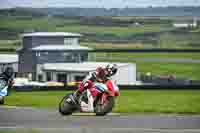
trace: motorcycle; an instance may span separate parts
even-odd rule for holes
[[[74,99],[73,94],[69,94],[63,97],[59,104],[59,112],[63,115],[70,115],[74,112],[93,112],[98,116],[103,116],[112,111],[113,108],[115,104],[115,99],[118,95],[119,97],[119,90],[118,86],[113,82],[114,81],[108,80],[105,84],[96,82],[95,84],[94,82],[94,86],[99,92],[97,96],[93,98],[89,89],[86,89],[81,95],[77,101],[79,102],[74,101]]]
[[[5,80],[0,79],[0,104],[4,104],[5,99],[5,95],[6,97],[8,92],[7,91],[7,90],[9,86]]]

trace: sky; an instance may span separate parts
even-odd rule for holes
[[[200,6],[200,0],[0,0],[0,8],[4,8],[21,7],[35,7],[39,8],[48,7],[96,7],[115,8],[134,7],[141,7],[154,6],[152,7],[161,6]]]

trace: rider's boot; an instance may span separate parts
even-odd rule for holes
[[[73,95],[73,99],[76,104],[78,104],[78,101],[82,93],[78,90],[74,92]]]

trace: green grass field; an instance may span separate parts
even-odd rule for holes
[[[16,49],[20,47],[21,46],[21,42],[18,40],[0,40],[0,48],[1,50],[6,49],[4,50],[9,49]]]
[[[114,109],[114,112],[126,113],[185,113],[200,114],[200,103],[199,105],[200,97],[200,91],[194,90],[132,90],[134,91],[126,90],[122,90],[120,95],[117,100],[116,105]],[[57,109],[58,105],[58,104],[61,99],[66,93],[71,93],[68,91],[48,91],[44,92],[12,92],[11,95],[6,98],[6,105],[17,106],[33,107],[42,108],[50,108]]]
[[[167,27],[167,28],[157,25],[147,25],[140,27],[141,26],[135,27],[136,26],[122,27],[117,27],[111,26],[107,27],[103,26],[95,26],[79,25],[67,25],[63,27],[58,27],[57,26],[56,31],[62,31],[79,32],[93,33],[102,34],[113,34],[119,36],[126,36],[132,34],[145,33],[154,32],[158,32],[171,30],[172,29]]]
[[[150,72],[154,75],[171,75],[176,75],[177,78],[191,79],[195,80],[199,80],[200,78],[200,63],[168,63],[154,63],[136,62],[137,67],[137,71],[143,73]]]
[[[114,34],[120,36],[127,35],[131,33],[142,33],[167,31],[168,31],[174,28],[170,28],[168,27],[157,25],[145,25],[141,27],[140,26],[120,27],[111,26],[107,27],[103,26],[91,26],[83,24],[79,24],[78,21],[79,20],[62,19],[54,18],[35,18],[27,20],[19,19],[8,19],[4,18],[6,19],[1,20],[0,24],[0,28],[4,28],[11,29],[20,30],[41,29],[45,29],[49,31],[60,31],[71,32],[75,32],[96,33],[100,34],[109,33]],[[14,23],[12,22],[15,21]]]
[[[35,129],[8,129],[4,130],[0,129],[0,133],[41,133],[41,132]]]
[[[8,49],[12,48],[15,49],[19,47],[21,43],[21,39],[19,35],[20,32],[32,30],[34,29],[44,31],[56,31],[75,32],[86,33],[97,34],[97,38],[101,38],[105,34],[111,34],[117,36],[117,38],[121,38],[129,36],[136,37],[133,35],[144,34],[154,32],[158,33],[163,32],[158,38],[154,39],[155,43],[157,40],[158,44],[150,43],[137,42],[123,43],[120,44],[116,43],[102,43],[84,42],[80,41],[81,45],[92,47],[96,49],[103,48],[116,48],[114,49],[123,48],[127,49],[144,48],[152,48],[156,46],[163,48],[189,48],[187,47],[196,49],[199,45],[199,36],[198,32],[193,33],[192,31],[198,31],[199,28],[188,32],[186,35],[180,32],[173,34],[167,31],[173,30],[173,26],[169,24],[147,24],[136,26],[132,25],[128,26],[112,26],[92,25],[88,25],[83,22],[80,18],[54,18],[48,17],[27,19],[9,18],[4,17],[0,22],[0,34],[4,35],[5,30],[9,32],[8,37],[12,31],[18,33],[16,40],[0,40],[0,49]],[[200,73],[199,64],[189,63],[166,63],[135,61],[137,67],[137,71],[142,73],[151,72],[156,75],[176,74],[177,77],[195,79],[200,79]],[[111,56],[115,57],[142,58],[162,58],[163,60],[166,58],[173,58],[196,59],[200,59],[200,53],[119,53],[105,54],[98,53],[97,56]],[[151,17],[137,17],[135,18],[147,21],[151,21]],[[128,17],[118,18],[115,19],[131,19],[135,17]],[[128,62],[126,61],[117,59],[111,61],[122,62]],[[174,20],[175,18],[164,17],[163,19],[170,19]],[[108,61],[106,60],[96,60],[99,61]],[[188,19],[184,17],[180,19]],[[196,47],[189,47],[194,45]],[[2,28],[3,32],[1,33]],[[90,37],[90,35],[87,36]]]
[[[200,53],[104,53],[97,53],[96,56],[99,57],[103,57],[103,59],[99,59],[91,58],[92,61],[99,61],[119,62],[123,62],[136,63],[136,66],[137,72],[141,73],[145,73],[150,72],[154,75],[170,75],[172,74],[179,78],[184,78],[188,79],[199,80],[200,78],[200,63],[186,63],[166,62],[157,62],[153,61],[151,62],[147,62],[143,61],[142,58],[155,58],[159,58],[165,60],[165,58],[178,59],[194,59],[199,60],[200,58]],[[142,60],[138,60],[134,61],[128,60],[128,58],[131,59],[137,58],[141,58],[141,59]],[[95,56],[90,56],[93,57]],[[124,59],[119,59],[122,58]]]
[[[119,57],[134,58],[172,58],[173,60],[173,58],[177,59],[175,58],[180,59],[200,59],[200,53],[158,53],[154,52],[150,53],[137,53],[131,52],[133,53],[96,53],[96,56],[103,57]]]
[[[14,19],[2,19],[0,23],[0,28],[3,28],[17,30],[29,30],[37,28],[38,29],[47,29],[52,27],[56,27],[55,26],[54,24],[58,23],[52,19],[51,22],[49,19],[45,18],[30,19],[26,20],[20,19],[16,19],[12,18]]]
[[[20,40],[20,33],[36,30],[37,31],[68,32],[76,32],[86,34],[86,38],[83,39],[84,41],[103,40],[108,36],[110,36],[110,41],[113,40],[117,41],[122,40],[129,40],[131,45],[129,45],[129,48],[133,47],[135,48],[139,47],[139,48],[143,47],[148,48],[148,47],[153,48],[151,47],[172,48],[199,48],[199,41],[198,28],[190,31],[189,29],[182,32],[187,32],[187,34],[183,34],[180,30],[176,33],[171,33],[170,31],[178,30],[173,27],[171,23],[159,24],[157,23],[147,24],[136,26],[135,25],[123,26],[118,25],[112,26],[106,26],[98,24],[89,25],[83,21],[85,19],[77,18],[55,18],[47,17],[27,19],[21,19],[13,17],[9,18],[1,18],[0,25],[0,35],[4,35],[1,39],[6,39],[6,35],[8,36],[7,39],[11,38],[15,38],[15,40]],[[147,17],[144,21],[151,21],[151,17]],[[148,34],[153,34],[155,33],[158,35],[150,37]],[[137,38],[133,43],[130,40],[140,37],[139,38],[139,42]],[[5,43],[5,47],[10,46]],[[3,44],[0,42],[1,48]],[[139,18],[142,20],[144,18]],[[100,19],[99,21],[104,21]]]

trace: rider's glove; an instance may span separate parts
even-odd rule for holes
[[[83,86],[87,86],[89,81],[90,81],[94,82],[96,79],[96,72],[90,72],[92,73],[88,73],[90,74],[86,76],[86,78],[81,82],[85,85]]]

